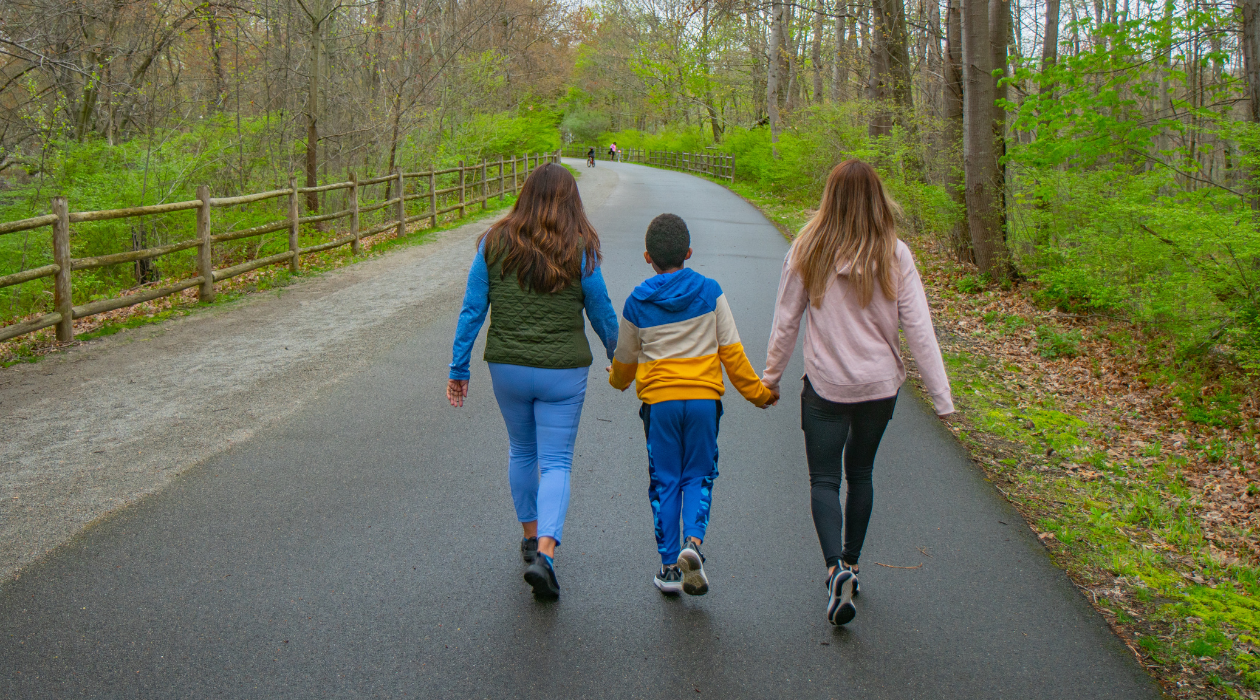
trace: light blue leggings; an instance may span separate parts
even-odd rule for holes
[[[560,542],[569,499],[571,463],[585,394],[589,368],[551,369],[489,363],[493,387],[509,436],[509,480],[518,520],[523,523],[538,520],[538,537],[550,537]]]

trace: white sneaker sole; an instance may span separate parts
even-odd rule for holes
[[[829,588],[829,600],[827,608],[827,618],[830,623],[838,626],[846,624],[854,619],[856,613],[856,609],[852,602],[856,579],[850,571],[840,571]]]
[[[678,565],[683,573],[682,590],[689,595],[704,595],[709,589],[708,581],[703,569],[703,564],[697,552],[690,549],[683,549],[678,558]]]

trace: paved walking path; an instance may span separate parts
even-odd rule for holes
[[[649,583],[658,561],[652,537],[643,441],[635,397],[608,389],[602,363],[593,368],[573,474],[572,504],[557,564],[563,595],[557,604],[535,602],[524,583],[505,468],[507,443],[483,362],[474,361],[470,401],[461,412],[446,407],[442,392],[459,294],[434,294],[413,329],[276,422],[180,476],[162,491],[102,521],[0,587],[0,697],[444,697],[1122,698],[1158,697],[1158,690],[1046,555],[1018,514],[1005,504],[921,401],[904,392],[876,464],[876,505],[864,560],[858,618],[847,629],[832,628],[824,619],[823,563],[811,525],[799,414],[800,355],[786,376],[781,406],[762,412],[728,393],[720,443],[722,457],[707,551],[713,590],[703,598],[665,599]],[[606,276],[616,306],[649,271],[641,258],[643,230],[654,215],[670,210],[686,218],[693,232],[696,269],[722,282],[754,366],[761,368],[785,242],[754,208],[715,184],[677,173],[603,162],[580,179],[589,212],[604,242]]]

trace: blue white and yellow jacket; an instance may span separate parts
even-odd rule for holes
[[[623,391],[635,380],[638,398],[648,404],[671,400],[718,399],[724,394],[723,367],[735,388],[749,401],[760,406],[771,400],[771,392],[760,381],[745,355],[728,302],[718,283],[688,268],[650,278],[637,287],[625,303],[610,378],[611,385]]]

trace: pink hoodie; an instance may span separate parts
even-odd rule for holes
[[[779,286],[763,381],[768,387],[777,390],[783,372],[794,349],[802,316],[807,320],[804,347],[806,374],[817,393],[826,400],[842,403],[856,403],[895,396],[907,374],[899,351],[898,326],[904,330],[908,345],[916,360],[924,383],[938,415],[953,413],[952,394],[932,324],[926,296],[910,250],[900,239],[895,249],[900,271],[896,278],[897,300],[887,300],[877,284],[868,307],[863,308],[849,283],[846,267],[837,270],[837,278],[827,287],[820,309],[810,305],[808,292],[791,263],[791,250],[785,260]]]

